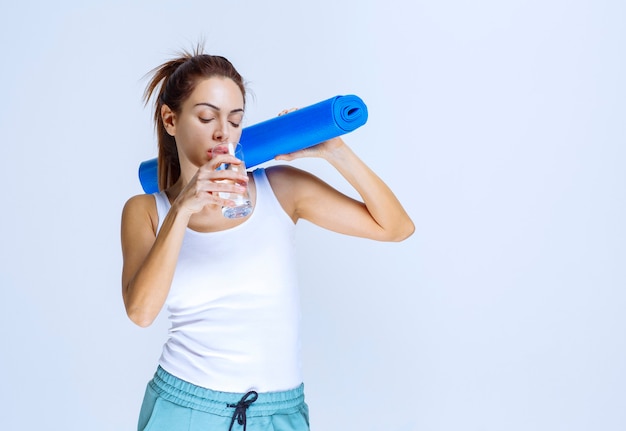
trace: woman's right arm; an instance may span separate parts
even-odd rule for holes
[[[157,235],[158,219],[155,198],[151,195],[139,195],[129,199],[122,212],[121,236],[123,260],[122,281],[122,293],[127,314],[132,321],[143,328],[149,326],[158,315],[164,304],[169,292],[186,229],[192,215],[200,211],[207,205],[213,205],[218,208],[225,205],[234,205],[234,202],[220,198],[218,192],[242,192],[241,187],[235,184],[248,181],[247,175],[230,170],[215,170],[222,163],[242,163],[231,155],[220,155],[212,159],[198,170],[174,201]],[[221,180],[233,180],[229,183],[225,183]]]
[[[142,327],[147,327],[153,322],[162,308],[169,292],[186,227],[190,216],[188,212],[178,210],[174,205],[165,218],[158,236],[156,233],[158,220],[155,200],[152,195],[140,195],[132,198],[125,205],[122,213],[121,238],[123,259],[122,282],[122,294],[127,314],[132,321]]]

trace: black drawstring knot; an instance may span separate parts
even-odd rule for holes
[[[252,403],[256,401],[258,397],[258,393],[254,391],[250,391],[245,394],[237,404],[227,404],[227,407],[235,408],[229,429],[229,431],[232,431],[232,427],[236,419],[239,425],[243,425],[243,430],[246,431],[246,410]],[[249,396],[252,396],[252,398],[248,399]]]

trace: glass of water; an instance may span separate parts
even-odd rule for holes
[[[235,202],[235,206],[231,207],[227,206],[222,207],[222,212],[225,217],[230,218],[238,218],[247,216],[252,212],[253,208],[251,200],[248,193],[247,184],[243,183],[241,185],[247,188],[244,193],[225,192],[220,192],[219,195],[222,198],[231,200]],[[231,170],[238,173],[245,174],[246,170],[244,160],[242,147],[240,143],[234,143],[230,142],[216,145],[212,150],[212,157],[227,154],[233,156],[242,161],[241,164],[222,163],[216,170]],[[223,182],[232,182],[232,180],[223,180]]]

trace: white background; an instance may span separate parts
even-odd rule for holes
[[[246,125],[268,119],[284,108],[307,105],[340,94],[357,94],[369,105],[369,123],[344,138],[394,189],[417,225],[414,236],[400,244],[378,243],[332,234],[301,222],[298,233],[303,315],[305,382],[313,430],[626,430],[626,293],[626,120],[626,5],[619,0],[331,1],[114,1],[3,2],[0,17],[0,100],[2,204],[0,230],[0,364],[2,394],[0,428],[8,430],[134,430],[145,384],[154,372],[167,326],[163,315],[152,328],[139,329],[126,318],[121,300],[119,226],[121,208],[128,197],[142,192],[136,175],[139,162],[157,156],[150,109],[141,102],[146,72],[203,38],[208,52],[228,56],[244,76],[254,97],[249,100]],[[320,160],[297,162],[350,194],[345,183]]]

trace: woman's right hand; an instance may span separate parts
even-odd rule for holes
[[[196,173],[180,192],[172,204],[190,215],[201,211],[208,206],[234,206],[235,204],[232,200],[221,198],[219,192],[241,193],[247,188],[248,177],[245,173],[241,173],[236,170],[228,169],[218,169],[223,164],[242,165],[242,161],[231,155],[223,154],[214,157],[208,162],[199,168]]]

